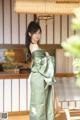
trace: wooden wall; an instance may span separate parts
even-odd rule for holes
[[[25,33],[27,26],[31,20],[34,20],[34,15],[26,14],[16,14],[14,11],[14,4],[15,0],[0,0],[0,44],[25,44]],[[5,80],[5,82],[2,78],[0,81],[0,112],[3,111],[25,111],[28,109],[29,95],[30,93],[28,88],[29,84],[29,81],[25,79],[12,79],[14,80],[9,79]],[[42,30],[42,38],[40,42],[42,44],[59,44],[63,41],[67,39],[66,38],[72,34],[74,34],[74,30],[73,32],[70,27],[71,21],[72,16],[63,15],[65,16],[60,15],[56,16],[57,15],[53,15],[53,19],[47,21],[47,25],[45,20],[41,20],[40,23]],[[56,55],[56,71],[59,72],[71,72],[72,70],[72,59],[70,58],[65,58],[62,50],[57,50]],[[59,80],[56,84],[57,87],[58,85],[61,92],[60,97],[61,100],[63,97],[62,90],[61,86],[63,85],[64,90],[65,84],[63,80],[62,85],[60,80]],[[74,85],[73,86],[72,90],[76,89]],[[67,85],[67,86],[70,85],[68,80]],[[56,92],[59,96],[59,91]],[[66,87],[67,92],[68,94],[68,90]],[[68,95],[69,97],[69,94]]]

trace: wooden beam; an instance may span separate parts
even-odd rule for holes
[[[55,77],[75,77],[75,74],[73,73],[55,73]]]
[[[9,48],[7,49],[11,48],[9,49],[16,48],[24,48],[26,46],[23,44],[0,44],[0,48]]]
[[[0,72],[0,79],[5,79],[3,80],[8,79],[20,79],[20,78],[24,79],[28,79],[30,73],[26,72],[27,73],[20,73],[22,74],[18,73],[16,73],[12,72],[14,73],[6,72]],[[55,73],[56,74],[53,76],[58,77],[60,78],[61,77],[75,77],[75,74],[73,73]]]
[[[0,44],[0,48],[24,48],[26,46],[23,44]],[[60,44],[40,44],[40,47],[46,49],[47,48],[51,48],[55,49],[62,48]]]
[[[16,116],[25,115],[29,115],[29,111],[23,111],[19,112],[9,112],[8,115],[11,116]]]
[[[29,73],[24,74],[23,72],[23,74],[21,73],[22,74],[18,73],[11,72],[13,73],[4,72],[0,72],[0,79],[5,79],[3,80],[8,79],[28,79],[29,75]]]
[[[72,3],[80,3],[80,0],[55,0],[57,4],[58,3],[69,3],[67,4]]]

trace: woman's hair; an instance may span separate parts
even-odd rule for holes
[[[34,33],[36,33],[39,29],[41,33],[42,32],[41,28],[38,22],[32,21],[31,21],[28,26],[26,33],[26,37],[25,44],[28,50],[28,52],[27,57],[30,58],[31,58],[31,54],[29,48],[29,46],[32,41],[31,42],[31,37]],[[31,36],[30,36],[29,37],[29,33],[31,33]]]

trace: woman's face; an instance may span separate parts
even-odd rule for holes
[[[41,37],[41,33],[39,29],[37,32],[35,32],[32,36],[31,34],[31,39],[32,43],[36,44],[40,39]]]

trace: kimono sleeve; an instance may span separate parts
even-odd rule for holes
[[[47,56],[41,59],[37,58],[39,59],[36,59],[35,66],[37,71],[43,76],[44,76],[44,79],[48,85],[52,85],[55,81],[54,76],[54,65],[55,67],[54,57],[50,56]]]

